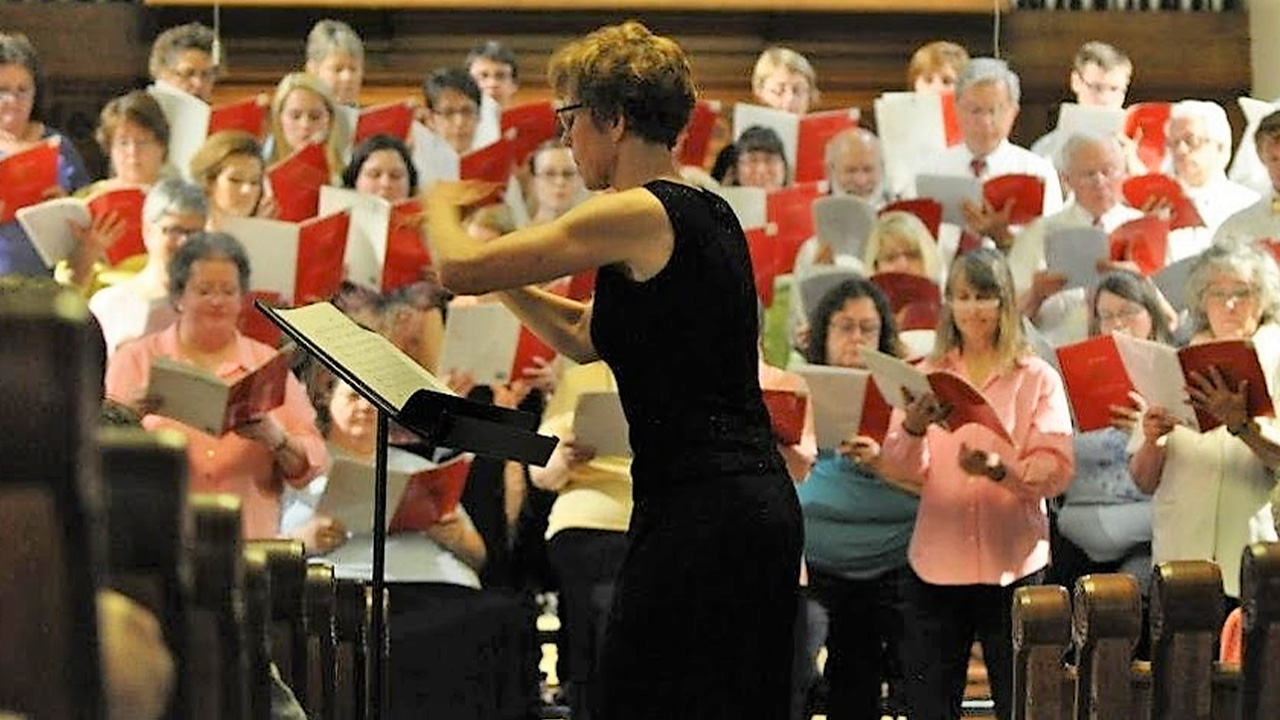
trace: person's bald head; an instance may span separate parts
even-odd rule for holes
[[[868,198],[879,191],[882,183],[883,165],[880,142],[876,135],[866,129],[854,127],[841,132],[830,139],[825,149],[825,160],[826,176],[834,194],[847,194],[862,198]]]
[[[1063,147],[1061,154],[1061,171],[1065,182],[1074,195],[1076,203],[1097,219],[1122,201],[1121,187],[1125,177],[1124,157],[1118,141],[1113,137],[1079,133],[1071,136]]]

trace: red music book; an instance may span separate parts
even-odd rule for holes
[[[884,399],[868,371],[860,369],[806,364],[794,369],[805,379],[810,391],[809,396],[813,406],[814,424],[818,447],[824,449],[834,448],[853,435],[866,436],[883,443],[888,428],[892,408]]]
[[[292,307],[330,299],[338,290],[345,273],[343,261],[351,223],[350,212],[343,211],[306,220],[298,223],[264,218],[226,218],[223,229],[241,241],[254,269],[251,290],[272,293]]]
[[[809,113],[801,117],[797,136],[795,166],[793,176],[796,183],[815,182],[824,180],[826,176],[824,153],[827,143],[834,136],[842,131],[858,125],[859,113],[856,108],[843,109]]]
[[[797,183],[769,192],[766,197],[766,217],[768,222],[775,224],[779,235],[789,237],[799,237],[801,241],[815,235],[815,225],[812,207],[815,200],[824,195],[822,184],[817,182]]]
[[[238,328],[241,334],[273,347],[279,347],[283,334],[282,330],[257,308],[254,303],[260,300],[274,307],[285,307],[286,305],[279,293],[267,291],[251,291],[244,293],[242,312],[238,321]]]
[[[1026,174],[1007,174],[991,178],[983,183],[983,198],[990,206],[998,210],[1004,207],[1007,202],[1013,201],[1010,223],[1014,225],[1025,225],[1042,215],[1045,187],[1043,177]]]
[[[744,229],[753,268],[753,274],[757,292],[766,307],[771,306],[774,281],[778,275],[783,275],[791,272],[800,246],[806,238],[802,236],[788,235],[779,232],[776,224],[771,223],[764,227]]]
[[[779,444],[790,446],[799,443],[802,436],[808,399],[806,394],[788,390],[770,389],[762,389],[763,398],[770,416],[773,432]]]
[[[1137,151],[1139,158],[1150,172],[1155,173],[1160,171],[1166,152],[1166,125],[1170,116],[1171,102],[1146,102],[1133,104],[1128,108],[1123,132],[1128,137],[1137,141]]]
[[[927,277],[909,273],[895,272],[883,272],[874,274],[868,279],[885,293],[891,308],[895,313],[910,304],[924,303],[941,304],[941,291],[938,285]]]
[[[504,109],[501,118],[502,137],[512,143],[512,158],[517,163],[523,163],[533,150],[546,141],[558,136],[560,130],[553,106],[550,101],[538,101]]]
[[[1153,215],[1146,215],[1119,225],[1110,234],[1110,258],[1115,261],[1130,261],[1135,262],[1143,275],[1150,276],[1164,268],[1167,258],[1168,237],[1170,230],[1169,222]]]
[[[594,295],[594,290],[597,272],[595,268],[574,274],[571,279],[565,294],[569,298],[575,300],[584,301],[590,298]]]
[[[22,151],[5,156],[0,162],[0,203],[4,204],[0,212],[0,224],[14,221],[16,210],[42,202],[50,188],[58,186],[58,150],[59,140],[53,138]]]
[[[238,101],[217,106],[211,108],[208,126],[208,136],[222,131],[235,130],[246,132],[261,140],[265,136],[268,108],[264,97],[254,95]]]
[[[324,146],[318,143],[311,143],[297,150],[283,160],[272,166],[266,173],[277,204],[277,219],[297,222],[313,217],[318,213],[320,187],[330,182],[330,170]]]
[[[881,208],[878,214],[882,214],[893,211],[903,211],[913,214],[923,222],[936,242],[942,221],[943,208],[940,202],[927,198],[917,198],[919,199],[901,200],[887,204]]]
[[[1145,209],[1150,203],[1158,202],[1168,206],[1170,228],[1175,229],[1205,225],[1196,207],[1177,180],[1167,175],[1154,173],[1130,178],[1123,183],[1122,190],[1127,204],[1138,209]]]
[[[979,390],[961,376],[948,371],[938,370],[927,373],[900,359],[870,348],[862,348],[861,354],[874,378],[881,394],[889,404],[898,407],[906,407],[905,390],[916,396],[932,392],[941,403],[950,407],[950,411],[944,421],[947,426],[954,429],[970,424],[976,424],[987,428],[1007,442],[1013,443],[1009,432],[989,402]]]
[[[505,186],[511,173],[515,160],[515,143],[507,139],[500,139],[484,147],[470,151],[460,157],[459,176],[461,180],[481,180]],[[496,197],[489,200],[497,201]]]
[[[290,359],[287,353],[277,353],[265,362],[233,382],[227,383],[215,375],[199,367],[158,356],[152,360],[146,397],[157,400],[155,413],[180,421],[208,434],[218,436],[283,404],[287,379],[290,372]]]
[[[699,99],[695,104],[688,122],[684,130],[684,140],[680,149],[679,162],[683,165],[705,167],[707,154],[716,124],[720,117],[721,105],[719,101]]]
[[[529,371],[538,368],[533,358],[540,357],[547,361],[553,360],[556,354],[554,350],[521,324],[514,314],[500,303],[481,302],[473,305],[450,304],[439,364],[440,370],[469,372],[478,384],[508,383],[525,376]]]
[[[426,270],[432,264],[422,229],[422,205],[417,199],[408,199],[392,206],[388,230],[382,276],[382,291],[386,292],[424,279]]]
[[[114,212],[118,214],[124,224],[124,229],[119,238],[106,251],[108,262],[114,266],[127,258],[146,253],[142,231],[142,208],[145,201],[145,192],[140,187],[125,187],[98,193],[87,199],[87,207],[92,218],[104,217]]]
[[[954,93],[946,92],[941,94],[941,104],[946,146],[950,147],[960,143],[963,139],[960,131],[956,107],[956,101]]]
[[[1100,429],[1111,425],[1110,407],[1130,407],[1134,404],[1129,395],[1134,390],[1114,338],[1108,335],[1091,338],[1082,342],[1060,347],[1055,350],[1066,390],[1073,412],[1077,430],[1083,432]]]
[[[408,101],[402,100],[362,109],[359,114],[353,136],[353,147],[368,138],[377,135],[388,135],[404,141],[407,137],[414,117],[414,108]]]
[[[426,530],[457,509],[462,496],[471,467],[471,455],[462,454],[436,467],[413,474],[409,479],[391,517],[388,533]]]

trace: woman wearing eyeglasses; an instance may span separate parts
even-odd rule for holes
[[[1110,408],[1111,426],[1077,434],[1074,439],[1076,473],[1057,510],[1049,582],[1073,588],[1077,578],[1087,574],[1125,572],[1138,578],[1145,594],[1151,574],[1151,497],[1136,486],[1128,468],[1128,449],[1131,437],[1145,407],[1143,399],[1135,395],[1131,404]],[[1102,276],[1090,302],[1090,336],[1119,333],[1167,344],[1173,343],[1173,332],[1157,291],[1148,280],[1133,272],[1121,270]]]
[[[1153,561],[1205,559],[1219,563],[1229,604],[1238,604],[1241,554],[1248,543],[1277,540],[1269,497],[1275,485],[1275,470],[1280,467],[1280,430],[1273,419],[1248,417],[1245,389],[1211,372],[1210,376],[1194,376],[1188,390],[1194,407],[1220,420],[1223,425],[1203,433],[1176,423],[1165,408],[1152,406],[1143,416],[1138,431],[1141,444],[1129,461],[1135,482],[1143,491],[1153,494]],[[1280,327],[1276,323],[1280,302],[1280,272],[1270,257],[1252,245],[1213,246],[1203,254],[1189,275],[1187,297],[1192,300],[1191,319],[1196,329],[1190,344],[1229,339],[1251,339],[1274,399],[1276,372],[1280,365]]]
[[[895,410],[882,451],[882,464],[920,487],[921,500],[908,555],[911,571],[904,593],[907,605],[903,653],[908,714],[914,720],[941,720],[959,717],[971,645],[976,638],[982,645],[998,717],[1008,720],[1012,706],[1011,598],[1016,587],[1038,584],[1050,559],[1046,499],[1064,492],[1072,476],[1071,420],[1061,378],[1048,364],[1031,353],[1024,339],[1010,271],[1001,252],[984,248],[961,255],[951,265],[934,350],[921,369],[949,371],[962,377],[982,392],[1011,436],[1012,445],[984,426],[947,426],[948,410],[932,393],[909,399],[906,411]]]
[[[630,427],[634,503],[627,554],[618,580],[603,644],[593,716],[621,720],[675,716],[686,718],[787,718],[801,541],[801,519],[794,488],[776,446],[757,377],[757,303],[745,239],[730,207],[717,195],[682,183],[671,149],[691,112],[696,94],[687,57],[674,40],[653,35],[636,21],[604,27],[556,52],[548,73],[559,101],[563,134],[588,189],[603,191],[548,224],[531,226],[486,243],[468,237],[463,224],[464,209],[481,202],[493,187],[476,183],[437,183],[427,195],[428,239],[445,287],[466,294],[526,286],[598,267],[594,298],[580,303],[532,288],[507,290],[502,298],[526,324],[563,353],[580,362],[601,358],[612,368]]]
[[[534,152],[530,162],[533,188],[530,224],[539,224],[551,221],[561,216],[584,198],[585,189],[571,150],[558,140],[552,140],[545,143]]]
[[[51,198],[73,192],[90,182],[82,161],[71,140],[41,122],[45,87],[38,56],[32,43],[22,34],[0,32],[0,158],[29,149],[51,138],[59,139],[56,183],[45,191],[46,197]],[[0,225],[0,274],[14,273],[46,276],[49,272],[18,223],[12,220]],[[9,207],[6,211],[13,212],[19,208]]]

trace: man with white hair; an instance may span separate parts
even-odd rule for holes
[[[1052,344],[1059,345],[1082,340],[1087,336],[1087,309],[1084,288],[1063,289],[1065,278],[1059,273],[1045,270],[1045,240],[1048,235],[1064,229],[1094,227],[1109,233],[1118,226],[1142,215],[1140,211],[1124,205],[1121,189],[1126,174],[1123,149],[1116,138],[1085,134],[1073,134],[1065,143],[1059,155],[1062,163],[1062,176],[1074,197],[1060,212],[1042,218],[1028,226],[1017,238],[1009,253],[1009,261],[1016,286],[1022,295],[1024,312]]]
[[[1228,217],[1218,228],[1213,239],[1214,244],[1225,244],[1233,241],[1254,242],[1261,240],[1280,241],[1280,110],[1269,114],[1261,120],[1254,138],[1256,153],[1269,178],[1270,191],[1256,203]]]
[[[875,134],[865,128],[855,127],[840,132],[829,140],[824,151],[826,176],[832,195],[852,195],[866,201],[878,209],[890,200],[883,182],[884,174],[880,140]]]
[[[1029,174],[1041,177],[1045,184],[1043,214],[1051,214],[1062,208],[1062,195],[1057,172],[1049,161],[1009,142],[1008,137],[1019,111],[1020,80],[1004,61],[992,58],[973,58],[958,77],[956,88],[956,110],[962,142],[938,154],[919,169],[917,174],[970,176],[982,181],[1005,174]],[[971,204],[966,207],[967,230],[981,237],[988,237],[1000,248],[1007,249],[1012,245],[1014,234],[1009,225],[1010,208],[994,208],[985,203],[981,207]]]
[[[1225,112],[1217,102],[1197,100],[1183,100],[1172,105],[1166,136],[1173,173],[1205,223],[1205,227],[1183,228],[1172,232],[1169,237],[1168,263],[1198,254],[1208,247],[1219,225],[1228,217],[1258,201],[1256,192],[1227,178],[1225,172],[1230,156],[1232,140],[1231,128]]]

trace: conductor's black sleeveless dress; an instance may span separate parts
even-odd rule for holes
[[[630,545],[616,589],[602,654],[595,703],[599,720],[653,718],[782,720],[788,713],[791,654],[802,524],[794,489],[776,449],[758,382],[757,304],[745,237],[730,207],[716,194],[661,179],[644,185],[664,206],[674,231],[674,247],[667,266],[646,282],[631,281],[620,266],[602,267],[597,276],[591,331],[594,346],[615,373],[633,448],[634,509],[629,533]]]

